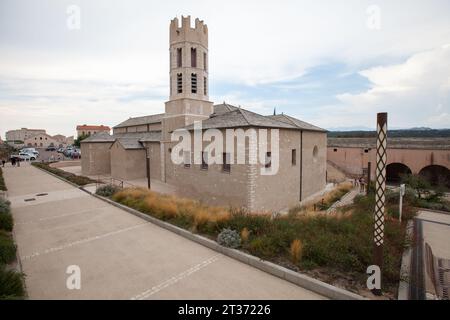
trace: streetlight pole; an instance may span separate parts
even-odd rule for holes
[[[386,176],[387,150],[387,113],[377,113],[377,132],[376,155],[375,191],[375,201],[374,224],[374,264],[380,268],[380,278],[382,273],[383,257],[384,226],[385,202]],[[382,294],[381,287],[378,289],[372,289],[373,294],[380,296]],[[381,277],[380,279],[380,285],[381,283]]]

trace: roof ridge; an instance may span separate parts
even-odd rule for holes
[[[241,114],[244,119],[247,123],[249,125],[251,125],[250,121],[248,119],[244,114],[242,111],[243,109],[239,107],[238,110]]]
[[[289,116],[283,113],[283,114],[280,115],[283,116],[285,118],[291,123],[296,126],[296,124],[292,117]],[[299,120],[298,118],[297,120]]]

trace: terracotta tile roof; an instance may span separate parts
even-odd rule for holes
[[[76,129],[79,130],[100,130],[109,131],[110,129],[110,127],[101,125],[100,126],[96,125],[78,125]]]

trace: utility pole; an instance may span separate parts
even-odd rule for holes
[[[387,152],[387,113],[377,113],[377,132],[376,155],[375,191],[374,231],[374,264],[380,268],[380,277],[382,273],[383,259],[384,224],[385,204],[386,174]],[[379,289],[373,289],[372,293],[379,296],[382,295],[381,285]],[[380,278],[380,284],[382,283]]]
[[[150,147],[146,146],[146,163],[147,179],[148,189],[151,189],[151,182],[150,165],[150,157],[149,148]]]
[[[366,195],[369,195],[370,188],[371,176],[371,163],[369,160],[368,164],[367,181]]]

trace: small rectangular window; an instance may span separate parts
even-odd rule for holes
[[[296,149],[292,149],[292,165],[295,166],[296,164]]]
[[[204,70],[207,71],[207,54],[205,53],[203,53],[203,60]]]
[[[369,153],[367,152],[370,150],[366,149],[364,151],[365,153]]]
[[[178,68],[182,67],[182,48],[177,48],[177,66]]]
[[[208,78],[204,77],[204,94],[206,97],[207,93],[207,79]]]
[[[266,168],[270,168],[271,166],[271,152],[266,152],[265,167]]]
[[[204,170],[208,170],[208,153],[206,152],[202,152],[201,154],[202,158],[201,169]]]
[[[191,155],[190,151],[184,151],[183,156],[184,167],[186,168],[190,168],[191,164]]]
[[[335,152],[337,152],[337,149],[335,148],[332,150]]]
[[[183,88],[182,77],[182,73],[178,73],[177,76],[177,93],[182,93],[183,91],[182,86]]]
[[[231,170],[231,164],[230,157],[230,153],[223,153],[223,157],[222,161],[223,161],[222,167],[222,171],[225,172],[230,172]]]
[[[191,48],[191,67],[196,68],[197,66],[197,52],[196,48]]]
[[[193,93],[197,93],[197,74],[193,73],[191,75],[191,92]]]

